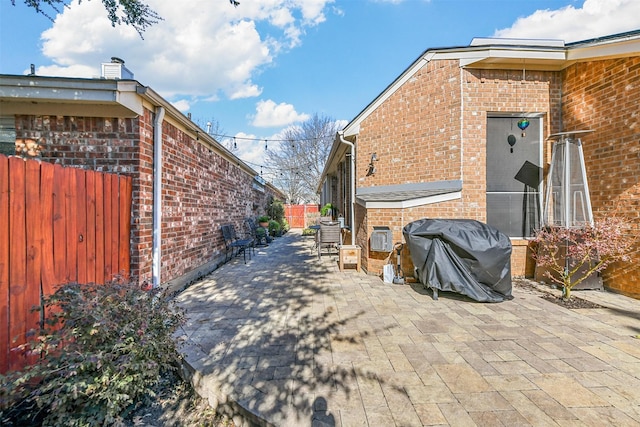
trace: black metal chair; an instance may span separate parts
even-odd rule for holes
[[[235,228],[231,223],[227,225],[222,225],[221,228],[225,244],[225,262],[227,262],[234,257],[242,253],[244,262],[246,265],[246,259],[247,249],[252,247],[254,242],[252,238],[239,238],[236,233]],[[249,252],[249,257],[251,260],[251,252]]]
[[[268,246],[270,239],[267,231],[262,227],[256,225],[252,218],[246,218],[245,222],[249,231],[249,234],[254,241],[254,246]]]

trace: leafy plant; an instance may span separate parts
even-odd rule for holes
[[[268,223],[270,221],[270,217],[266,215],[265,215],[258,217],[258,223]]]
[[[595,222],[593,226],[587,226],[580,228],[550,227],[542,229],[536,234],[534,241],[537,247],[534,257],[538,265],[546,268],[545,276],[562,286],[563,292],[563,298],[570,299],[571,289],[593,274],[603,270],[612,263],[618,261],[629,261],[629,255],[636,240],[628,222],[616,216],[610,216]]]
[[[114,282],[103,285],[66,284],[58,288],[54,294],[43,299],[46,315],[43,327],[30,342],[21,349],[26,353],[40,355],[40,360],[21,371],[10,373],[0,378],[2,389],[0,393],[0,424],[31,425],[35,424],[76,426],[115,425],[145,396],[153,396],[153,386],[160,380],[162,372],[177,369],[180,356],[172,335],[183,321],[182,313],[176,310],[163,293],[157,290],[145,291],[135,284]]]
[[[268,227],[269,231],[272,236],[277,236],[281,230],[281,226],[279,222],[275,220],[270,220],[269,223]]]
[[[327,203],[320,209],[321,216],[330,216],[328,215],[334,216],[338,214],[338,210],[336,206],[331,203]]]

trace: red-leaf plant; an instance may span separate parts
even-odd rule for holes
[[[552,281],[562,286],[563,293],[562,297],[566,299],[570,298],[571,289],[593,274],[603,270],[612,263],[618,261],[626,262],[630,259],[629,255],[637,239],[629,222],[617,216],[609,216],[594,222],[594,224],[578,228],[554,227],[547,227],[542,229],[536,234],[534,241],[537,247],[534,258],[538,265],[546,268],[545,275]]]

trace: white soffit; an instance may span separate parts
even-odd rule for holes
[[[142,104],[136,93],[137,81],[124,81],[70,78],[60,78],[50,77],[1,75],[0,80],[0,98],[3,114],[46,114],[91,116],[108,114],[123,117],[135,117],[143,112]]]

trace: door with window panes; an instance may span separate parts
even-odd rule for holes
[[[487,223],[513,238],[530,238],[539,227],[541,214],[541,185],[542,175],[541,166],[542,146],[541,121],[540,117],[529,117],[529,126],[523,131],[517,126],[521,116],[511,117],[488,117],[487,122],[487,137],[486,176],[487,186],[486,201]]]

